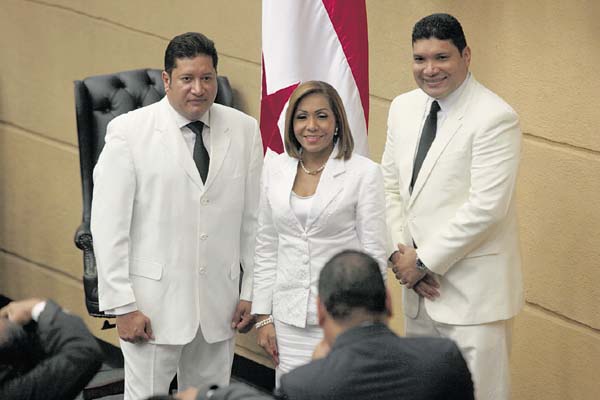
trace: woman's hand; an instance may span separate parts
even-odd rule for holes
[[[276,367],[279,363],[279,356],[277,344],[275,328],[273,323],[271,323],[258,328],[257,329],[257,341],[258,345],[262,347],[265,352],[271,357]],[[268,316],[260,316],[257,321],[259,322],[263,320],[268,318]]]

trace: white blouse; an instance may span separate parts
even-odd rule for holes
[[[309,213],[313,202],[314,194],[306,197],[300,196],[295,193],[296,192],[291,191],[290,203],[292,210],[303,227],[306,227],[306,221],[307,223]]]

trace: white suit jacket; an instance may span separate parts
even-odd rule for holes
[[[317,292],[318,275],[323,266],[332,256],[345,249],[354,249],[367,252],[377,260],[384,276],[387,265],[387,233],[385,223],[385,200],[382,177],[379,165],[366,158],[356,154],[346,161],[333,158],[339,153],[336,146],[322,173],[305,228],[298,220],[290,205],[290,197],[297,170],[298,160],[284,153],[266,163],[263,172],[255,262],[253,313],[262,314],[272,313],[275,318],[291,325],[305,327],[306,323],[310,288]]]
[[[427,311],[434,321],[450,324],[477,324],[512,318],[523,305],[521,265],[515,204],[515,190],[520,154],[521,134],[516,113],[501,99],[470,76],[462,93],[442,125],[438,129],[436,137],[423,163],[411,195],[409,189],[415,154],[428,97],[420,88],[394,98],[389,112],[387,140],[382,163],[385,184],[388,222],[393,243],[417,244],[419,257],[430,270],[437,274],[441,285],[439,298],[434,301],[424,300]],[[415,317],[418,311],[418,295],[412,290],[404,290],[404,309],[406,316]]]
[[[91,225],[98,271],[100,308],[107,311],[136,301],[138,309],[150,318],[157,344],[186,344],[195,337],[199,324],[207,341],[216,342],[230,338],[235,334],[229,325],[239,298],[240,261],[244,270],[241,294],[242,299],[251,300],[252,276],[260,177],[262,166],[262,144],[256,120],[234,109],[215,104],[210,109],[210,165],[206,184],[202,183],[199,173],[166,98],[159,102],[115,118],[107,128],[106,143],[94,171],[94,188]]]

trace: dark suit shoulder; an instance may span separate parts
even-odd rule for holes
[[[410,350],[414,357],[412,370],[419,379],[416,383],[419,387],[416,391],[421,391],[431,399],[462,399],[469,400],[473,399],[473,385],[469,369],[457,345],[452,340],[445,338],[401,338],[404,346]]]
[[[290,400],[301,399],[372,399],[389,400],[401,398],[417,400],[454,399],[473,400],[472,384],[466,364],[455,344],[446,339],[399,338],[392,331],[378,333],[352,341],[348,341],[338,348],[334,348],[327,357],[299,368],[282,377],[281,388]]]

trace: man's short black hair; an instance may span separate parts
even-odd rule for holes
[[[354,310],[362,310],[370,314],[379,315],[386,313],[386,288],[377,261],[372,257],[362,252],[353,250],[344,250],[329,260],[321,271],[318,284],[319,298],[329,314],[336,320],[344,320],[351,316]]]
[[[32,337],[25,328],[18,324],[7,319],[0,319],[0,365],[4,364],[9,365],[21,365],[29,361],[31,358],[29,353],[35,353],[32,343]]]
[[[412,35],[412,44],[421,39],[429,39],[433,37],[440,40],[450,40],[458,48],[460,55],[467,45],[465,36],[461,24],[456,18],[451,15],[443,13],[438,13],[424,17],[414,25]]]
[[[193,58],[199,55],[207,55],[212,57],[213,63],[213,67],[217,70],[218,59],[218,55],[213,41],[201,33],[193,32],[188,32],[174,37],[169,43],[165,51],[164,64],[164,69],[171,77],[171,72],[176,66],[176,60],[182,58]]]

